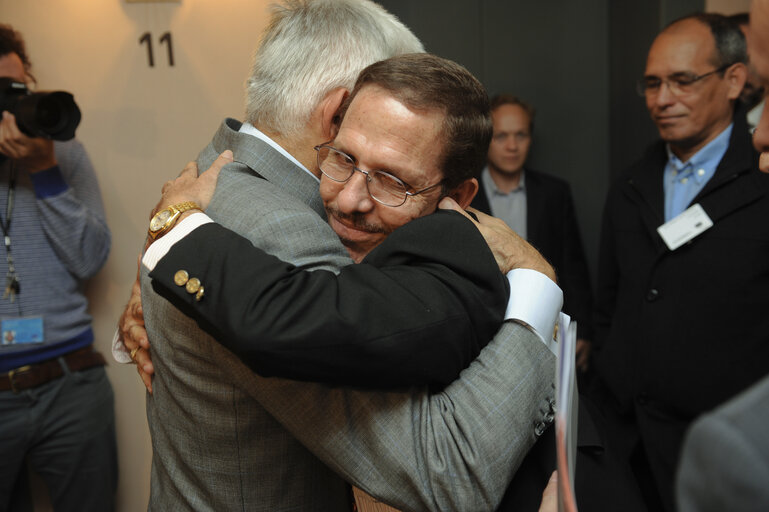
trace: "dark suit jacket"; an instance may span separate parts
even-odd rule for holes
[[[695,416],[718,405],[769,372],[769,186],[769,176],[757,171],[757,162],[743,114],[736,114],[729,147],[712,178],[692,203],[700,203],[715,225],[673,252],[668,249],[656,230],[664,221],[663,171],[667,158],[663,142],[653,145],[639,162],[626,171],[610,190],[604,213],[599,262],[595,356],[596,368],[620,414],[630,417],[640,435],[664,502],[673,509],[673,475],[685,428]]]
[[[501,324],[509,295],[509,283],[499,271],[492,254],[475,226],[457,213],[440,211],[397,229],[363,260],[363,264],[344,267],[338,276],[328,271],[305,272],[254,247],[248,240],[217,224],[202,225],[175,245],[151,273],[155,290],[198,321],[199,325],[261,375],[379,388],[427,384],[444,386],[455,380],[493,337]],[[201,302],[172,281],[178,269],[184,269],[203,283],[206,292]]]
[[[580,510],[592,512],[644,512],[646,508],[629,466],[606,439],[603,430],[604,419],[600,412],[585,395],[579,396],[577,448],[575,463],[574,487],[577,503]],[[537,441],[522,463],[507,489],[497,512],[538,512],[543,492],[552,472],[556,470],[556,445],[553,424]]]
[[[526,169],[525,175],[527,206],[527,239],[555,268],[559,283],[564,293],[564,311],[578,321],[578,338],[592,339],[592,295],[588,269],[577,222],[573,200],[568,183],[562,179],[540,172]],[[482,183],[471,206],[487,214],[493,214]]]

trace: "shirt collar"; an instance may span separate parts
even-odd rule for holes
[[[278,152],[300,168],[313,177],[316,181],[320,181],[318,177],[309,170],[295,158],[283,148],[268,136],[251,124],[247,122],[243,122],[239,130],[240,133],[244,133],[256,137],[269,145]]]
[[[522,169],[519,181],[518,186],[509,193],[505,193],[500,191],[490,174],[488,167],[487,165],[482,172],[482,180],[488,197],[495,195],[501,195],[505,196],[517,192],[525,192],[525,170]]]
[[[705,183],[714,175],[715,171],[728,148],[733,126],[733,122],[715,138],[697,152],[686,162],[682,162],[672,151],[669,144],[666,147],[668,158],[668,167],[676,174],[691,174],[696,183],[700,184]]]

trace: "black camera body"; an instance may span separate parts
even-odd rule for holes
[[[53,91],[31,92],[24,83],[16,81],[12,78],[4,77],[0,79],[0,111],[8,111],[15,116],[17,125],[22,132],[31,137],[41,137],[55,140],[64,141],[74,138],[76,129],[81,119],[81,111],[75,102],[72,94],[62,91]]]

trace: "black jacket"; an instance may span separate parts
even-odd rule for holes
[[[555,268],[559,285],[564,293],[564,311],[578,322],[578,338],[592,339],[592,296],[588,268],[577,222],[574,204],[568,183],[562,179],[540,172],[526,169],[525,174],[527,205],[527,239],[548,261]],[[482,183],[479,191],[470,206],[491,215],[489,202]]]

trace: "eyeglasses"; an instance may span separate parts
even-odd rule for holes
[[[725,64],[720,67],[712,71],[699,75],[688,72],[675,73],[666,78],[662,78],[651,76],[640,79],[637,84],[637,91],[640,96],[650,96],[658,94],[663,83],[667,85],[671,93],[676,96],[685,95],[692,92],[695,83],[717,73],[721,73],[733,64]]]
[[[411,187],[398,178],[384,171],[378,170],[365,171],[355,166],[355,161],[351,156],[327,144],[323,144],[313,147],[317,152],[317,164],[322,173],[331,180],[338,182],[347,182],[357,170],[366,176],[367,191],[372,198],[385,206],[396,207],[403,205],[408,197],[417,195],[432,189],[442,184],[442,181],[415,192],[409,192]]]

